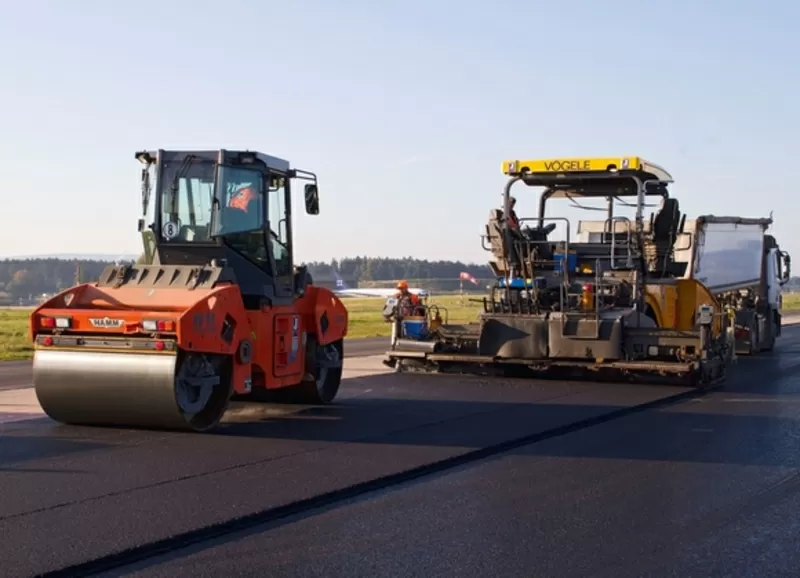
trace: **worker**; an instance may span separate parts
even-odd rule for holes
[[[512,268],[518,272],[523,262],[530,262],[534,245],[530,244],[527,233],[529,229],[527,226],[525,232],[521,229],[520,223],[515,210],[516,198],[509,195],[508,202],[509,208],[507,216],[507,222],[511,237],[512,243],[510,249]]]
[[[424,315],[419,296],[410,292],[406,281],[403,280],[398,282],[396,288],[398,292],[394,295],[398,300],[398,306],[405,316],[408,315]]]
[[[258,189],[247,183],[241,186],[231,194],[222,217],[221,222],[225,234],[230,234],[255,230],[262,228],[263,218],[260,214],[260,195]]]
[[[228,203],[228,207],[238,209],[246,213],[249,211],[250,203],[258,198],[258,195],[251,186],[243,186],[237,190],[232,194]]]
[[[420,301],[418,296],[410,292],[408,287],[408,283],[404,280],[398,282],[396,288],[398,291],[395,296],[395,298],[400,299],[408,298],[413,306],[419,305]]]
[[[509,198],[509,210],[507,218],[508,223],[510,228],[515,231],[520,232],[520,226],[518,218],[515,211],[516,200],[513,196]]]

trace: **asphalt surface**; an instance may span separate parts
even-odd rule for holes
[[[5,390],[19,389],[31,387],[32,381],[32,361],[12,361],[10,362],[0,362],[0,391]],[[388,347],[388,338],[365,338],[361,339],[346,340],[344,353],[346,357],[356,357],[379,354],[385,351]]]
[[[710,395],[631,415],[570,434],[532,444],[451,472],[303,516],[280,521],[130,567],[128,575],[152,578],[191,576],[432,576],[485,577],[760,576],[798,576],[800,559],[800,330],[790,330],[780,347],[781,357],[739,360],[746,377]]]
[[[32,376],[32,363],[29,361],[12,361],[10,362],[0,362],[0,391],[5,390],[25,388],[31,386]]]
[[[800,329],[787,328],[775,355],[743,360],[723,391],[660,409],[631,413],[635,406],[681,394],[686,390],[666,387],[385,374],[345,380],[337,405],[326,408],[238,405],[217,434],[205,435],[59,426],[46,418],[0,425],[0,566],[3,578],[61,571],[63,576],[81,576],[88,569],[115,568],[108,575],[119,576],[125,569],[146,576],[602,576],[783,575],[800,564],[795,550],[800,539],[798,455],[800,444],[800,393],[795,376],[800,366]],[[425,477],[403,484],[413,469]],[[245,535],[230,534],[236,528],[247,528]]]
[[[4,424],[0,446],[0,528],[3,577],[34,575],[59,569],[156,542],[244,516],[260,513],[465,454],[476,450],[603,415],[681,391],[677,389],[551,382],[487,381],[476,378],[388,374],[345,380],[337,405],[324,408],[308,408],[241,405],[226,418],[229,423],[216,434],[204,435],[60,426],[46,418]],[[79,576],[79,569],[66,568],[64,576]]]

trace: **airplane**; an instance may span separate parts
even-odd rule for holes
[[[336,271],[332,271],[336,282],[336,288],[333,292],[340,297],[381,297],[386,298],[395,296],[398,291],[394,288],[387,288],[355,289],[349,288]],[[421,288],[413,288],[409,287],[409,292],[417,295],[420,297],[428,297],[430,293],[426,290]]]

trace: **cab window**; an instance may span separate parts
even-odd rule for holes
[[[164,163],[163,176],[159,184],[161,192],[161,224],[160,237],[163,242],[188,243],[199,243],[208,242],[209,226],[211,218],[211,208],[214,178],[214,163],[197,160],[186,166],[184,162],[170,161]]]
[[[215,224],[215,235],[220,236],[263,230],[264,221],[264,186],[262,173],[255,170],[236,167],[220,166],[217,178],[216,189],[216,197],[219,208],[219,216]]]
[[[271,249],[275,263],[276,277],[292,277],[292,261],[289,246],[287,209],[286,200],[286,183],[284,177],[273,177],[270,182],[269,195],[268,215]]]

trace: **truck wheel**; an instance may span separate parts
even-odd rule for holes
[[[774,315],[769,318],[769,326],[767,330],[769,334],[769,338],[762,347],[762,351],[773,351],[775,344],[777,335],[779,335],[779,327],[776,319]]]
[[[317,405],[326,405],[331,403],[338,393],[341,381],[343,366],[343,339],[320,347],[314,337],[309,337],[308,340],[306,365],[308,376],[298,387],[296,398],[299,403]]]
[[[761,350],[761,337],[759,329],[758,318],[756,317],[753,321],[750,330],[751,345],[750,354],[753,355],[757,355]]]

